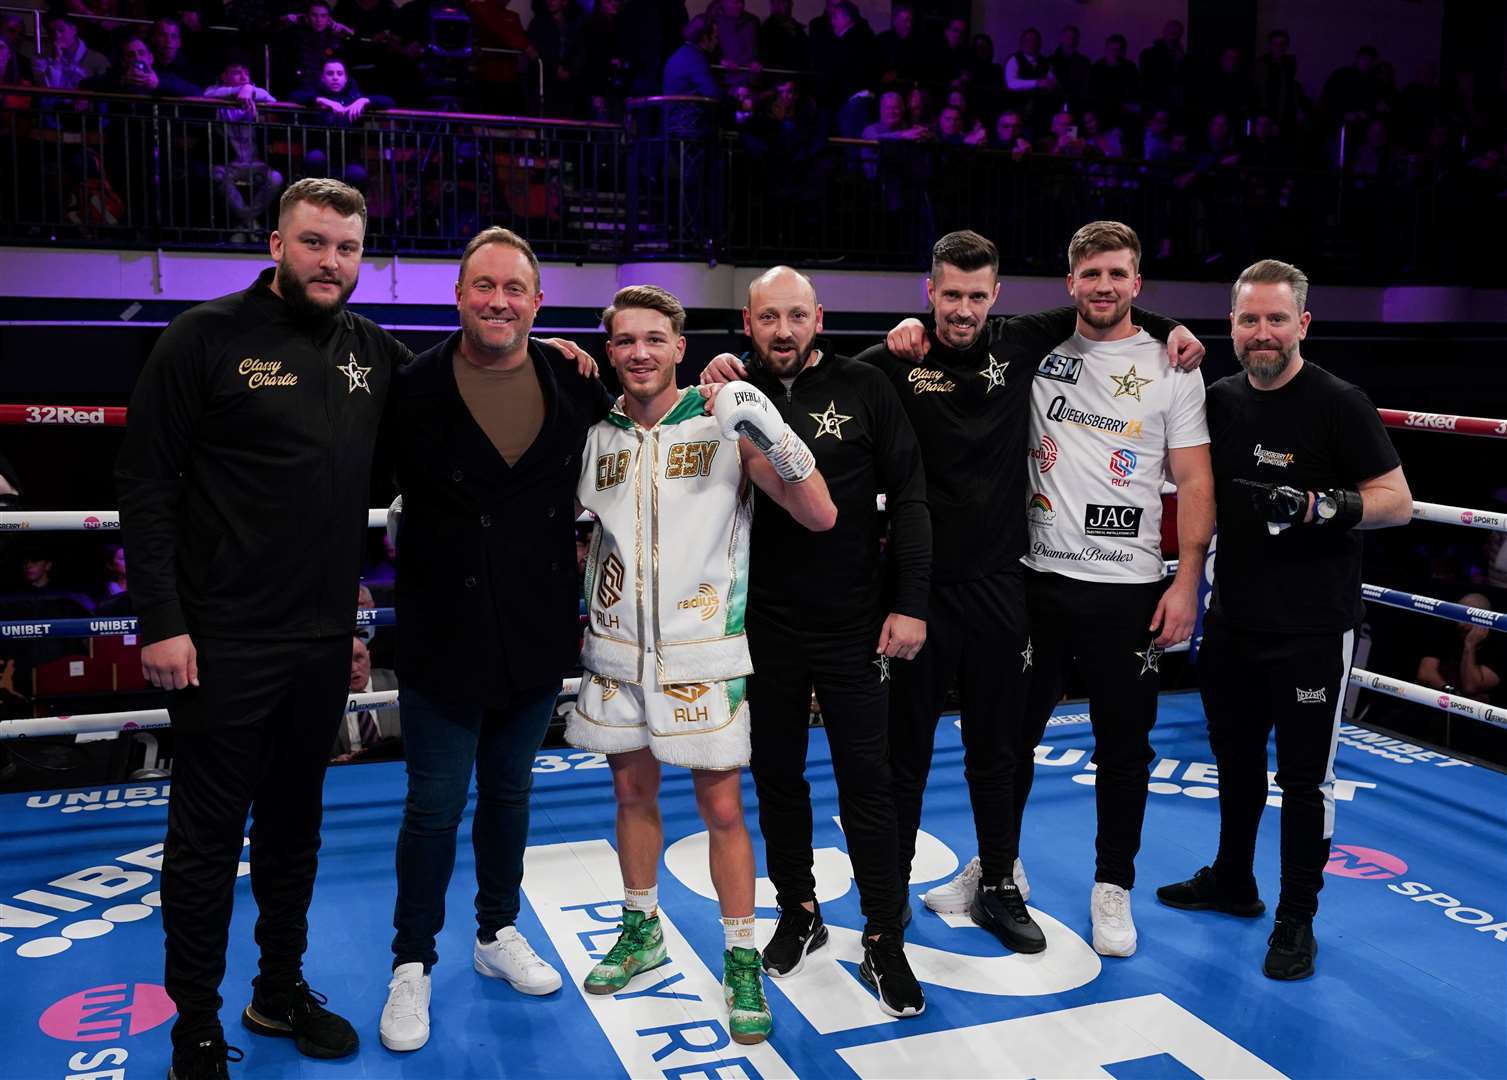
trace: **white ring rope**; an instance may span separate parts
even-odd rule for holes
[[[1354,668],[1348,678],[1351,685],[1376,691],[1393,697],[1501,727],[1507,728],[1507,709],[1413,683]]]
[[[164,709],[156,709],[20,719],[0,721],[0,740],[105,733],[127,733],[170,726],[169,712]],[[345,710],[346,714],[370,710],[400,708],[399,690],[349,694]],[[581,678],[573,677],[562,680],[560,695],[569,696],[579,693]]]
[[[119,531],[119,512],[111,510],[94,511],[14,511],[0,512],[0,534],[27,531]],[[1507,533],[1507,512],[1414,501],[1412,512],[1414,520],[1466,526]],[[385,529],[387,524],[387,508],[373,508],[368,511],[368,528]],[[882,493],[878,498],[878,506],[883,510],[885,497]],[[589,520],[584,515],[580,520]]]

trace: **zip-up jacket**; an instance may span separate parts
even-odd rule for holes
[[[268,268],[251,288],[193,307],[172,322],[155,346],[132,394],[125,439],[115,473],[131,590],[145,644],[185,633],[203,637],[272,640],[316,639],[351,634],[366,530],[373,451],[391,375],[412,353],[378,325],[349,311],[315,321],[301,320],[269,287],[274,271]]]

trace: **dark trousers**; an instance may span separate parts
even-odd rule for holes
[[[307,944],[307,916],[317,868],[324,776],[348,691],[351,638],[289,642],[195,640],[200,686],[171,693],[169,700],[175,751],[161,884],[162,915],[166,939],[165,988],[179,1010],[172,1036],[175,1047],[190,1046],[221,1031],[218,1017],[234,891],[248,811],[252,818],[250,837],[251,888],[260,913],[255,927],[262,985],[279,985],[298,978]]]
[[[445,898],[455,862],[457,829],[466,805],[474,766],[477,788],[472,834],[478,888],[475,903],[479,938],[490,941],[499,930],[516,922],[528,830],[532,769],[558,696],[558,682],[546,687],[517,692],[494,708],[472,703],[443,701],[406,686],[402,692],[402,724],[409,787],[396,848],[397,896],[394,915],[393,966],[420,961],[427,973],[437,960],[435,939],[445,922]]]
[[[1032,651],[1025,719],[1017,749],[1014,789],[1016,825],[1019,830],[1034,778],[1034,753],[1053,709],[1060,700],[1069,664],[1087,684],[1093,733],[1097,822],[1095,880],[1132,889],[1147,799],[1150,764],[1154,756],[1149,736],[1157,715],[1160,653],[1148,628],[1167,582],[1135,583],[1086,582],[1055,573],[1025,570]]]
[[[760,828],[765,841],[769,876],[776,888],[780,906],[788,908],[814,899],[812,804],[806,771],[811,693],[815,689],[831,751],[843,829],[868,933],[898,932],[903,893],[896,871],[896,831],[887,743],[889,685],[876,651],[882,618],[857,627],[823,628],[801,625],[799,613],[780,614],[751,607],[747,619],[747,634],[755,672],[749,679],[753,775],[758,794]]]
[[[1020,727],[1027,628],[1021,568],[1017,565],[970,582],[932,585],[927,642],[912,662],[893,661],[890,709],[890,746],[898,835],[899,880],[907,890],[938,721],[949,685],[956,681],[960,702],[965,778],[968,784],[984,880],[998,883],[1011,873],[1018,847],[1012,790],[1015,752]]]
[[[1277,915],[1315,916],[1334,826],[1333,766],[1344,695],[1353,656],[1354,632],[1311,635],[1244,632],[1232,629],[1216,615],[1209,616],[1197,660],[1211,747],[1219,770],[1220,842],[1214,869],[1218,878],[1235,892],[1254,890],[1253,862],[1259,824],[1268,796],[1268,737],[1276,728],[1277,784],[1282,790],[1281,827],[1281,892]]]

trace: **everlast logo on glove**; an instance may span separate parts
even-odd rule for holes
[[[741,391],[734,391],[734,405],[752,404],[756,404],[763,409],[763,395],[755,392]]]

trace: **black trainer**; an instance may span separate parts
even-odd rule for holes
[[[820,914],[819,905],[814,904],[816,910],[809,912],[799,903],[787,908],[783,908],[774,934],[763,950],[763,965],[766,972],[774,978],[784,978],[796,975],[802,970],[808,954],[827,943],[829,935]]]
[[[167,1075],[169,1080],[219,1080],[230,1077],[227,1062],[240,1062],[245,1056],[240,1049],[226,1044],[221,1037],[204,1040],[186,1049],[175,1048]]]
[[[253,1000],[242,1013],[242,1026],[259,1035],[293,1038],[298,1051],[308,1057],[331,1059],[348,1056],[358,1049],[359,1041],[356,1031],[348,1021],[324,1008],[327,998],[311,989],[303,979],[276,990],[262,988],[259,977],[253,980]]]
[[[899,934],[886,933],[873,940],[866,935],[863,940],[864,958],[859,969],[860,977],[877,992],[880,1008],[887,1014],[898,1019],[919,1016],[925,1009],[924,994],[909,965],[903,950],[903,940]]]
[[[1017,887],[1011,879],[1000,885],[990,886],[980,884],[970,905],[969,914],[974,923],[992,933],[1013,951],[1020,953],[1039,953],[1046,949],[1046,940],[1043,932],[1031,917]]]
[[[1269,948],[1263,966],[1264,975],[1277,980],[1297,980],[1313,975],[1317,944],[1313,934],[1311,920],[1289,916],[1277,918],[1268,941]]]
[[[1267,907],[1258,895],[1251,899],[1240,899],[1225,892],[1220,886],[1211,867],[1204,866],[1189,880],[1158,887],[1156,897],[1167,906],[1187,910],[1211,910],[1245,918],[1255,918],[1263,915]]]

